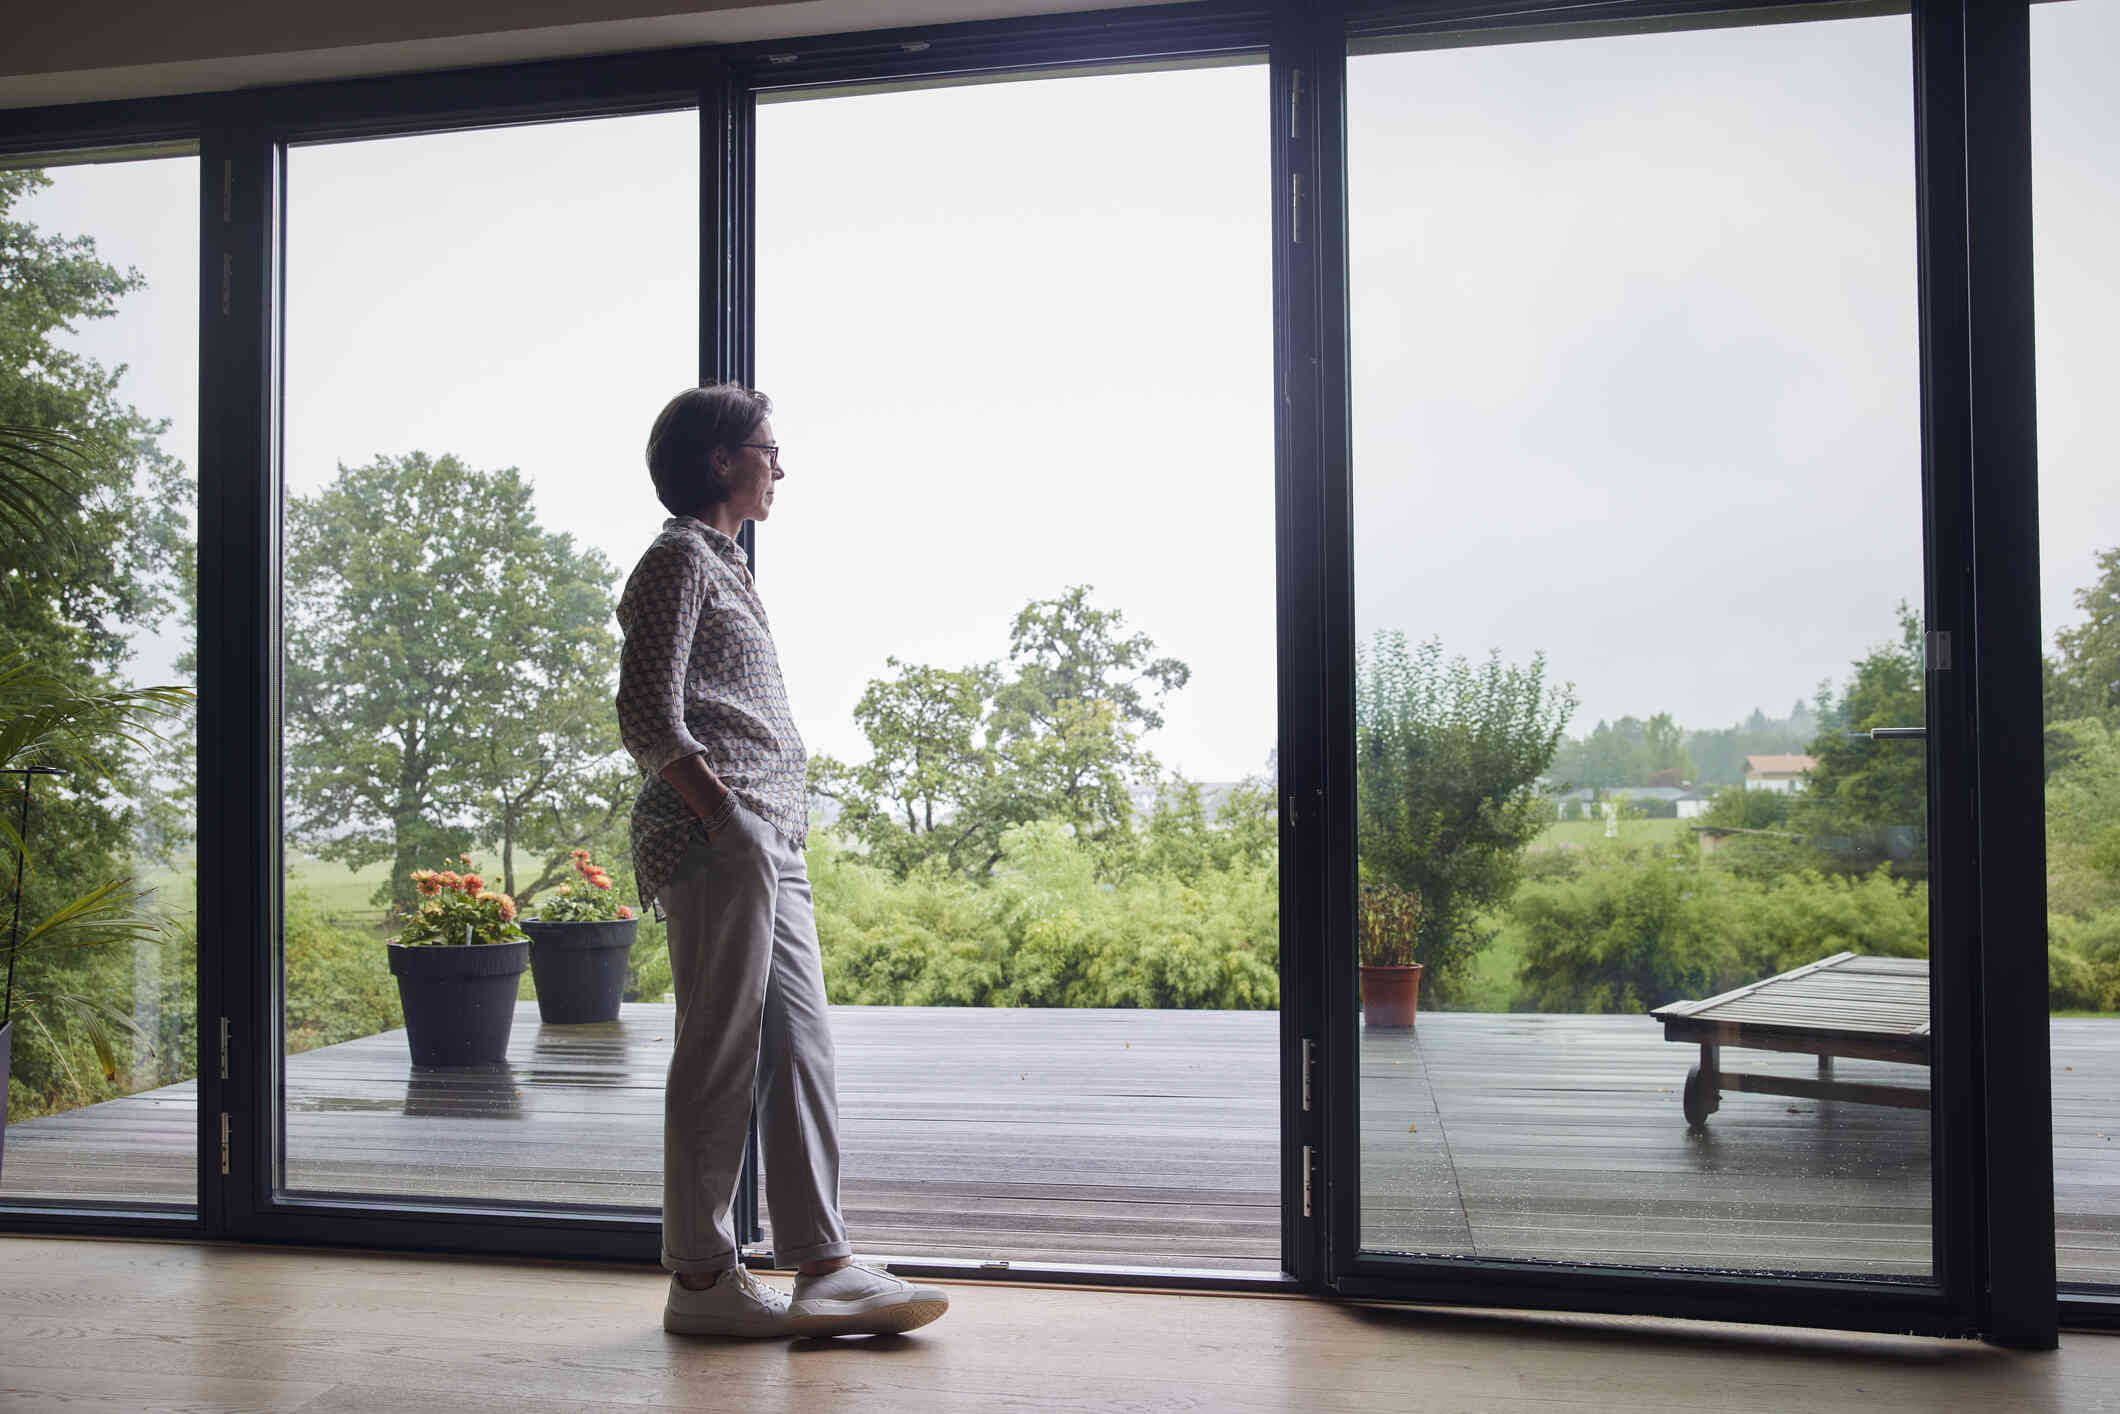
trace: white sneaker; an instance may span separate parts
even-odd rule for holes
[[[948,1310],[948,1295],[939,1288],[912,1284],[867,1265],[856,1263],[819,1276],[797,1276],[794,1298],[788,1309],[788,1332],[798,1336],[899,1333],[927,1325]]]
[[[756,1277],[746,1267],[738,1266],[723,1273],[711,1287],[698,1290],[687,1288],[672,1274],[664,1314],[664,1330],[679,1334],[769,1337],[790,1335],[788,1294]]]

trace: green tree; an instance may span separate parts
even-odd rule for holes
[[[2097,558],[2099,576],[2093,584],[2074,591],[2073,603],[2085,616],[2083,621],[2055,633],[2056,654],[2049,660],[2045,712],[2048,722],[2094,717],[2120,729],[2120,546],[2102,551]]]
[[[954,670],[887,660],[895,675],[870,681],[855,712],[870,748],[870,760],[853,768],[826,756],[812,762],[810,789],[840,803],[843,833],[863,841],[874,859],[902,878],[926,860],[981,878],[990,873],[1003,856],[1003,837],[1010,829],[1046,819],[1065,823],[1083,840],[1125,846],[1133,824],[1132,788],[1157,781],[1160,768],[1140,737],[1163,723],[1158,703],[1189,680],[1189,667],[1173,657],[1159,657],[1149,635],[1124,632],[1124,614],[1092,605],[1089,586],[1073,586],[1054,599],[1032,601],[1013,622],[1007,669],[992,663]]]
[[[2045,788],[2049,907],[2055,912],[2087,919],[2102,913],[2120,913],[2120,736],[2096,716],[2052,724],[2047,731],[2051,772]]]
[[[125,366],[107,367],[65,346],[82,323],[110,318],[145,283],[136,271],[119,271],[101,258],[92,237],[45,232],[22,216],[23,201],[51,184],[42,172],[0,172],[0,416],[9,530],[0,539],[0,659],[35,677],[53,699],[92,700],[128,692],[126,662],[135,637],[186,611],[193,547],[187,513],[197,497],[186,468],[158,445],[167,424],[132,407],[122,395]],[[154,815],[158,834],[182,833],[182,823],[160,809],[154,766],[163,744],[134,748],[108,719],[82,744],[99,766],[39,785],[31,821],[33,861],[21,904],[25,920],[53,919],[71,902],[128,873],[136,837]],[[102,1006],[130,995],[130,981],[95,949],[42,948],[19,959],[17,993],[83,997]],[[27,1100],[100,1098],[66,1077],[110,1070],[70,1023],[45,1045],[18,1044],[13,1083]]]
[[[824,754],[811,758],[810,790],[839,803],[841,832],[863,841],[875,860],[901,878],[926,858],[941,857],[953,868],[961,867],[968,805],[982,795],[993,761],[982,740],[997,679],[996,669],[984,664],[956,671],[891,659],[886,662],[894,675],[869,681],[853,713],[872,750],[868,761],[851,768]]]
[[[1726,728],[1688,732],[1685,747],[1696,768],[1692,779],[1703,785],[1734,785],[1743,783],[1745,757],[1757,754],[1788,754],[1805,752],[1817,729],[1816,715],[1809,703],[1798,700],[1786,718],[1770,718],[1756,708],[1745,721]]]
[[[1653,776],[1674,771],[1681,780],[1693,780],[1693,764],[1686,747],[1686,734],[1669,713],[1659,713],[1646,720],[1627,715],[1616,722],[1600,721],[1585,739],[1565,742],[1558,748],[1548,774],[1566,787],[1607,787],[1649,784]]]
[[[1898,610],[1898,639],[1878,645],[1854,663],[1854,672],[1824,718],[1810,749],[1818,763],[1790,813],[1790,827],[1824,849],[1839,867],[1873,868],[1881,859],[1897,858],[1899,867],[1920,873],[1926,866],[1926,754],[1918,741],[1872,741],[1864,734],[1876,727],[1919,727],[1925,723],[1923,634],[1918,616],[1903,601]]]
[[[1089,585],[1073,586],[1054,599],[1034,601],[1018,613],[1011,629],[1009,659],[1016,675],[996,690],[988,733],[997,756],[994,778],[981,803],[980,837],[990,863],[999,857],[999,829],[1034,818],[1061,819],[1091,839],[1131,828],[1131,786],[1155,781],[1160,769],[1141,741],[1142,733],[1161,727],[1160,700],[1188,683],[1191,669],[1177,658],[1156,656],[1156,645],[1146,633],[1125,634],[1123,612],[1091,605]]]
[[[601,554],[538,525],[529,486],[514,468],[486,472],[417,452],[340,470],[332,484],[288,502],[286,720],[289,736],[287,777],[297,828],[319,854],[357,868],[387,858],[393,867],[376,900],[403,906],[413,899],[410,873],[479,841],[496,841],[510,852],[503,871],[514,879],[513,847],[534,842],[552,848],[609,814],[610,697],[618,656],[610,609],[615,570]]]
[[[1549,686],[1541,654],[1526,667],[1504,666],[1497,651],[1477,668],[1461,657],[1445,662],[1438,640],[1410,647],[1403,632],[1379,632],[1359,656],[1356,717],[1358,843],[1362,868],[1418,896],[1423,909],[1416,956],[1448,981],[1450,972],[1484,948],[1497,931],[1483,922],[1483,911],[1506,902],[1518,883],[1521,851],[1547,823],[1549,807],[1532,790],[1552,760],[1576,701],[1572,685]]]

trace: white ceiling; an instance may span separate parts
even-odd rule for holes
[[[180,7],[165,0],[83,0],[64,5],[9,0],[8,43],[0,53],[0,108],[63,104],[714,43],[731,43],[871,29],[1144,5],[1164,0],[693,0],[682,12],[670,13],[673,0],[369,0],[357,5],[338,0],[195,0]]]

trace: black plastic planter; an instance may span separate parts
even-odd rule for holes
[[[616,1021],[628,980],[630,948],[635,940],[637,919],[603,921],[563,922],[522,921],[519,925],[530,937],[530,956],[541,1019],[546,1024],[580,1024]]]
[[[439,946],[388,945],[391,972],[396,977],[406,1022],[412,1063],[423,1068],[497,1064],[506,1058],[520,975],[527,965],[528,942]]]

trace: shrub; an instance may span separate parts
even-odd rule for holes
[[[1702,863],[1690,846],[1655,853],[1625,846],[1589,851],[1582,873],[1573,880],[1525,884],[1510,911],[1527,938],[1516,1007],[1542,1011],[1634,1012],[1684,998],[1701,998],[1842,951],[1894,956],[1926,956],[1928,930],[1926,885],[1893,880],[1884,869],[1860,877],[1830,876],[1806,869],[1761,880]]]
[[[2109,1011],[2120,1010],[2120,909],[2084,919],[2060,914],[2050,914],[2048,948],[2050,1005],[2053,1009]]]
[[[1631,848],[1590,850],[1582,873],[1573,880],[1522,885],[1509,911],[1526,936],[1516,1007],[1521,1010],[1568,1012],[1633,1012],[1681,997],[1709,995],[1736,971],[1736,952],[1699,896],[1702,875],[1678,863],[1680,853],[1661,859]]]
[[[1278,882],[1271,863],[1239,859],[1225,869],[1204,868],[1187,879],[1141,867],[1115,881],[1099,878],[1100,849],[1078,840],[1067,824],[1049,821],[1009,829],[991,883],[978,884],[934,866],[917,867],[901,882],[821,833],[812,837],[808,856],[828,993],[835,1003],[902,1005],[1061,1006],[1258,1009],[1278,1006]]]
[[[284,899],[285,1038],[287,1052],[294,1053],[398,1028],[404,1024],[394,977],[389,972],[388,958],[372,930],[362,926],[333,924],[308,892],[291,888]]]

